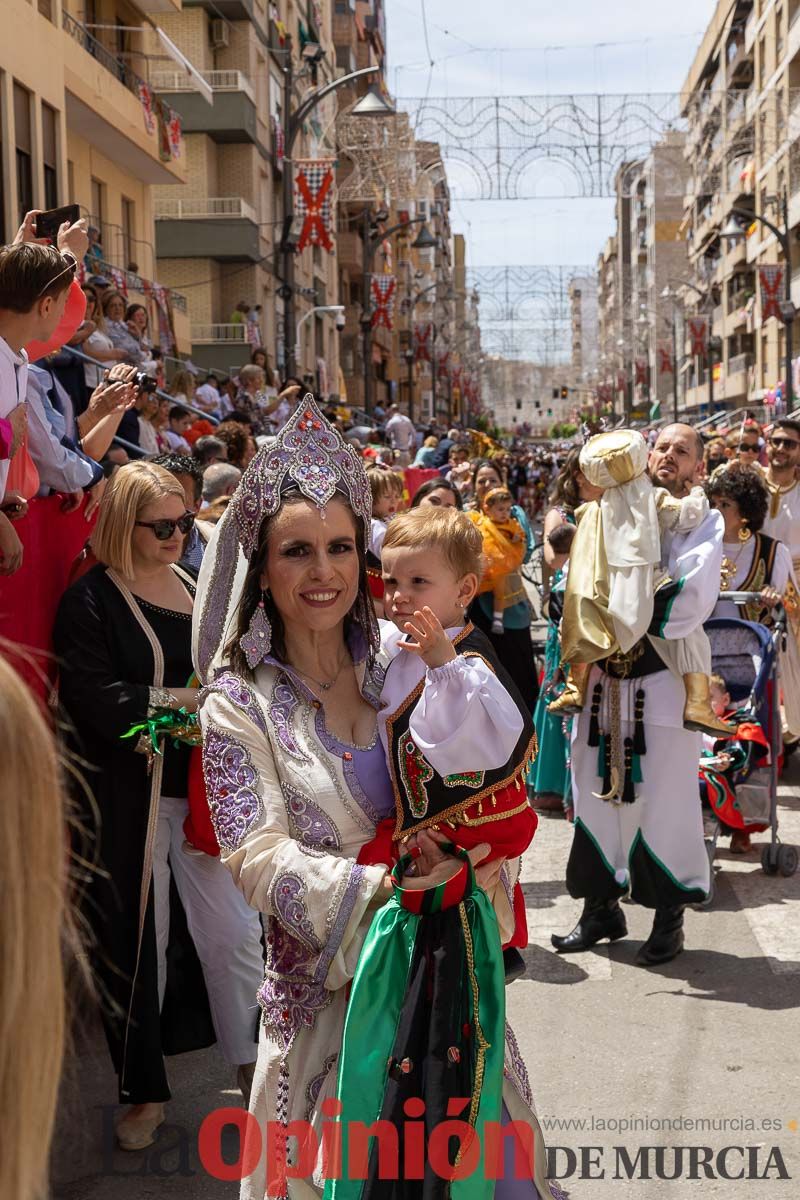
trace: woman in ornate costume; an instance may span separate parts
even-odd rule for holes
[[[263,1133],[266,1122],[311,1121],[319,1130],[321,1104],[334,1090],[349,986],[369,924],[390,895],[385,866],[358,864],[357,853],[395,806],[377,728],[377,706],[382,680],[375,663],[381,640],[367,586],[365,551],[371,513],[370,491],[361,462],[307,397],[272,446],[264,447],[251,464],[209,544],[200,573],[194,635],[195,664],[207,685],[201,701],[206,786],[222,857],[249,903],[265,915],[268,966],[259,996],[263,1021],[250,1109]],[[263,1200],[265,1189],[293,1200],[316,1200],[324,1185],[321,1169],[298,1168],[290,1180],[281,1180],[279,1161],[261,1156],[242,1186],[242,1198]],[[511,1116],[539,1128],[531,1109],[526,1070],[509,1030],[506,1047],[504,1100]],[[526,1197],[538,1194],[528,1179]],[[490,878],[476,869],[479,884]]]

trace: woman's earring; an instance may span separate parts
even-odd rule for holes
[[[747,526],[747,522],[744,521],[738,532],[738,540],[742,543],[746,543],[752,537],[752,533]]]
[[[272,628],[265,610],[264,598],[269,592],[265,592],[256,607],[251,618],[247,632],[240,639],[239,645],[243,652],[249,668],[253,670],[270,653]]]

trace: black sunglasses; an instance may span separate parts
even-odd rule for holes
[[[176,528],[184,535],[190,531],[195,521],[195,514],[187,510],[178,520],[166,519],[160,519],[152,522],[134,521],[135,525],[150,528],[158,541],[168,541],[173,535]]]
[[[800,446],[800,441],[790,438],[778,436],[772,436],[770,440],[771,445],[777,448],[791,449]]]
[[[739,453],[746,451],[755,453],[759,453],[759,446],[755,443],[747,443],[741,442],[738,446]]]

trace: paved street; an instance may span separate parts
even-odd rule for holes
[[[712,911],[687,913],[687,951],[670,965],[644,970],[634,965],[634,952],[649,930],[648,913],[628,905],[629,940],[566,959],[557,957],[549,947],[550,932],[570,929],[577,907],[562,886],[571,833],[565,821],[543,818],[523,873],[531,935],[527,976],[509,989],[509,1010],[530,1074],[549,1145],[585,1152],[584,1175],[606,1169],[605,1180],[565,1179],[574,1196],[603,1200],[617,1195],[625,1177],[623,1146],[635,1168],[632,1196],[648,1200],[683,1197],[693,1189],[711,1197],[751,1197],[755,1184],[706,1178],[668,1182],[655,1177],[655,1154],[650,1153],[650,1180],[643,1179],[639,1146],[709,1146],[715,1155],[725,1146],[763,1147],[750,1153],[762,1173],[772,1146],[778,1146],[792,1180],[782,1182],[774,1171],[762,1188],[769,1200],[796,1200],[800,1175],[800,1052],[797,1033],[797,1006],[800,995],[800,878],[765,877],[755,854],[736,859],[725,848],[718,851],[717,891]],[[101,1036],[95,1034],[79,1045],[68,1067],[54,1159],[55,1195],[63,1200],[142,1200],[154,1196],[175,1200],[222,1200],[236,1195],[236,1185],[210,1179],[199,1165],[195,1136],[202,1117],[214,1108],[238,1103],[233,1081],[213,1050],[172,1059],[170,1073],[175,1098],[157,1146],[138,1155],[116,1152],[110,1132],[116,1088]],[[800,845],[800,762],[794,761],[782,794],[781,820],[784,839]],[[682,1118],[715,1122],[701,1131],[657,1132],[655,1122]],[[732,1150],[727,1157],[727,1171],[734,1176],[751,1160]],[[618,1122],[637,1118],[651,1128],[619,1132]],[[560,1173],[573,1166],[566,1149],[556,1152]],[[671,1151],[660,1173],[671,1175]]]

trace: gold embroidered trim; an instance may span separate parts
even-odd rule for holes
[[[470,827],[478,826],[516,816],[531,808],[526,796],[526,800],[516,808],[497,813],[481,816],[474,818],[468,818],[465,813],[462,813],[459,819],[461,824]]]
[[[476,1122],[484,1075],[486,1051],[491,1047],[486,1040],[479,1020],[479,990],[474,967],[474,950],[472,936],[463,900],[458,907],[464,940],[468,971],[473,1003],[473,1021],[477,1044],[475,1077],[471,1099],[468,1124],[474,1128]]]

